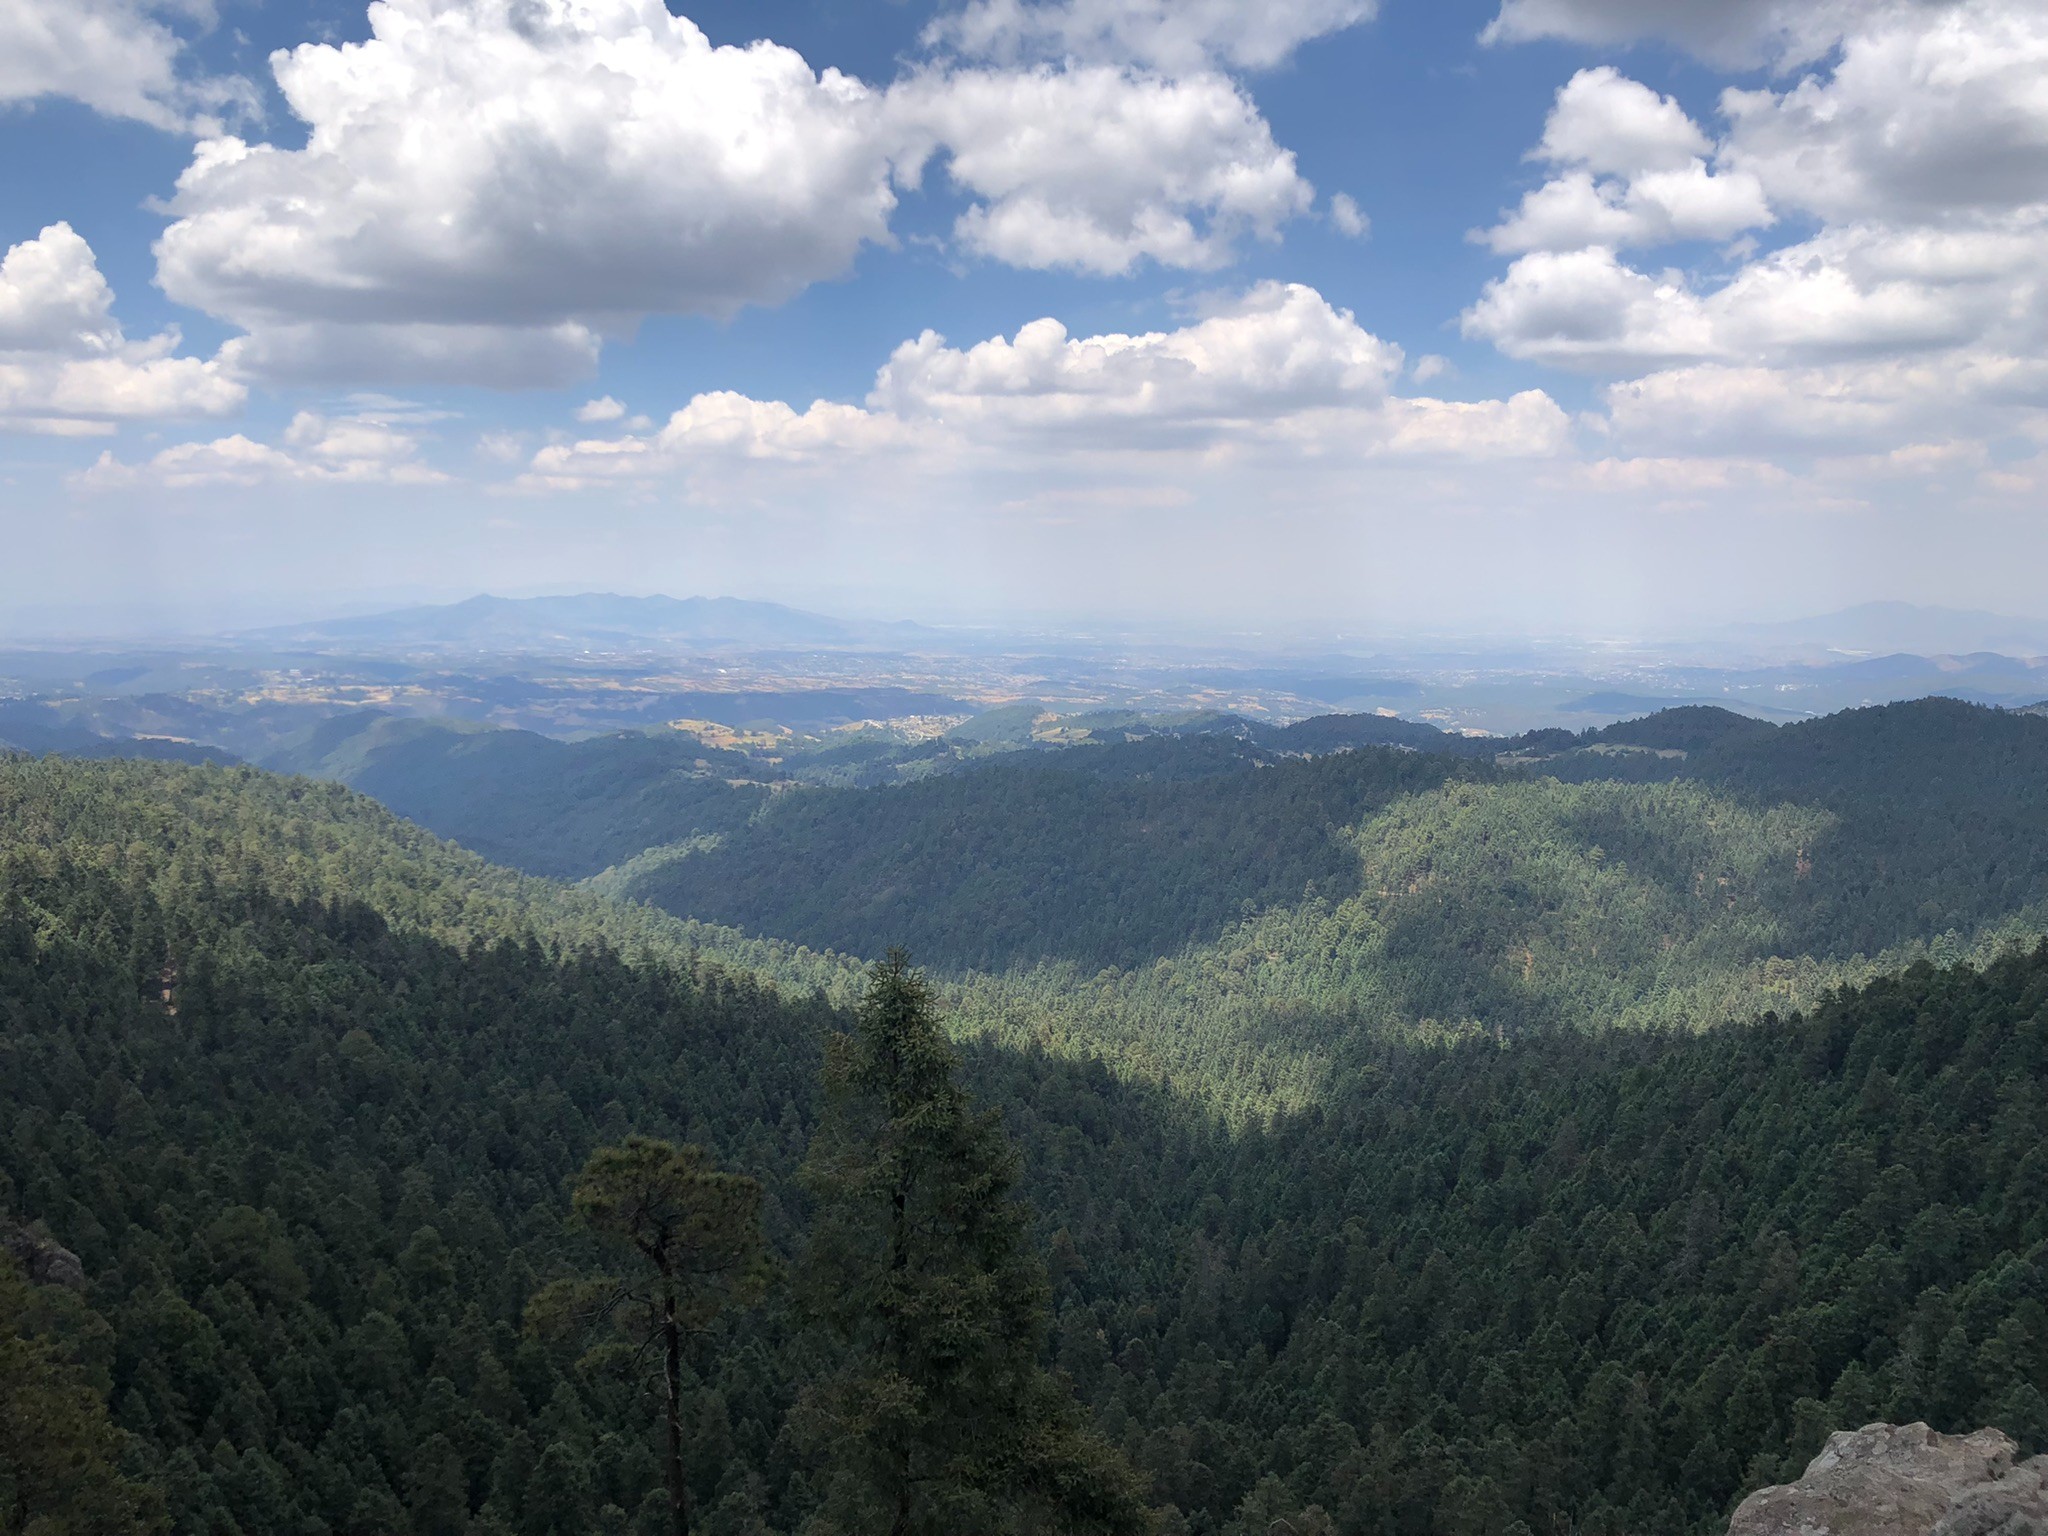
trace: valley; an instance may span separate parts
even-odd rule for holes
[[[2048,1237],[2042,1208],[2048,949],[2018,950],[1980,970],[1915,963],[1803,1012],[1713,1028],[1537,1028],[1433,1037],[1360,1028],[1301,1102],[1239,1124],[1106,1050],[967,1030],[964,1073],[1014,1137],[1052,1280],[1049,1354],[1174,1527],[1247,1534],[1281,1518],[1339,1530],[1712,1529],[1747,1488],[1792,1477],[1829,1426],[1879,1417],[1998,1423],[2029,1444],[2048,1436]],[[764,954],[708,928],[484,864],[342,789],[235,768],[23,760],[0,765],[0,988],[13,1133],[0,1147],[6,1190],[77,1252],[83,1301],[39,1326],[76,1341],[179,1527],[355,1529],[413,1518],[439,1486],[507,1529],[579,1529],[597,1505],[615,1522],[656,1519],[652,1464],[633,1431],[632,1399],[516,1332],[524,1296],[582,1251],[555,1193],[591,1146],[633,1130],[689,1138],[766,1181],[768,1239],[795,1258],[807,1204],[793,1177],[816,1116],[817,1030],[834,1024],[851,976],[828,958],[777,949],[778,984],[741,967]],[[779,1430],[813,1349],[785,1297],[723,1325],[687,1381],[692,1492],[713,1531],[789,1528],[813,1498]]]
[[[664,1532],[670,1500],[639,1387],[535,1333],[534,1296],[599,1261],[566,1196],[585,1160],[636,1135],[689,1143],[761,1186],[761,1238],[785,1282],[705,1327],[678,1387],[685,1502],[714,1536],[821,1530],[835,1502],[810,1422],[841,1346],[818,1331],[819,1146],[837,1060],[896,945],[921,967],[960,1082],[1001,1117],[1031,1274],[1027,1348],[1075,1405],[1070,1449],[1109,1502],[1073,1528],[1192,1535],[1719,1531],[1744,1493],[1794,1479],[1829,1431],[1881,1418],[2048,1437],[2048,716],[1936,696],[1778,722],[1707,703],[1483,736],[1391,714],[995,702],[953,693],[730,689],[733,708],[619,730],[404,704],[107,692],[63,704],[41,694],[0,708],[29,751],[0,756],[0,1069],[12,1131],[0,1141],[0,1240],[77,1266],[78,1280],[0,1290],[0,1320],[101,1412],[111,1529],[507,1536]]]
[[[0,1536],[2048,1536],[2048,38],[2047,0],[320,0],[0,0],[0,1427]]]

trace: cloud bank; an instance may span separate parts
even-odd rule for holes
[[[1960,470],[2048,438],[2048,11],[2016,0],[1830,6],[1796,13],[1821,28],[1837,55],[1793,81],[1724,92],[1713,137],[1669,100],[1607,68],[1582,72],[1561,90],[1534,156],[1560,171],[1480,239],[1515,259],[1463,314],[1463,330],[1517,359],[1605,375],[1603,430],[1630,452],[1807,455],[1877,471],[1933,463]],[[1553,35],[1589,36],[1633,9],[1563,1],[1507,5],[1495,30],[1509,32],[1542,19]],[[1786,243],[1652,265],[1622,253],[1774,231],[1796,231]],[[1750,42],[1798,58],[1789,9],[1737,7],[1754,24]],[[1707,49],[1691,32],[1708,7],[1641,8],[1671,40]],[[1987,469],[1978,485],[1995,490],[2012,477]]]
[[[1018,266],[1121,275],[1142,262],[1199,270],[1224,264],[1244,236],[1270,237],[1309,208],[1314,195],[1243,90],[1221,74],[1158,75],[1126,62],[999,68],[936,62],[878,89],[771,42],[719,47],[657,0],[377,0],[364,43],[300,45],[272,61],[284,100],[309,131],[301,149],[223,135],[201,142],[167,206],[174,219],[156,246],[165,293],[247,331],[238,362],[254,375],[289,381],[373,378],[552,386],[589,374],[604,338],[627,335],[647,314],[729,315],[746,305],[771,306],[850,270],[863,248],[888,245],[900,191],[924,186],[931,167],[967,202],[954,231],[963,253]]]
[[[0,261],[0,430],[74,436],[110,433],[119,422],[217,416],[240,408],[248,393],[220,358],[206,360],[176,355],[181,339],[173,329],[141,341],[130,341],[113,314],[114,297],[87,242],[66,223],[56,223],[9,249]]]

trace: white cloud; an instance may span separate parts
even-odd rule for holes
[[[728,314],[748,304],[772,305],[847,271],[864,245],[889,243],[898,186],[915,186],[932,161],[971,202],[955,233],[967,251],[1018,265],[1121,274],[1142,260],[1197,269],[1221,265],[1244,235],[1270,236],[1314,197],[1248,96],[1220,74],[1172,78],[1106,65],[1010,70],[927,67],[880,91],[769,42],[720,48],[657,0],[377,0],[363,43],[303,45],[273,57],[277,85],[308,132],[302,149],[220,136],[201,142],[167,206],[175,219],[156,245],[164,292],[246,329],[236,363],[254,376],[314,383],[360,378],[558,385],[590,374],[600,345],[654,313]]]
[[[1704,365],[1665,371],[1608,386],[1604,397],[1613,434],[1640,450],[1701,453],[1767,453],[1874,442],[1904,430],[1910,413],[1911,379],[1893,370],[1826,370]]]
[[[440,324],[429,321],[293,320],[256,320],[254,333],[232,339],[223,350],[240,373],[274,383],[336,385],[372,380],[396,385],[479,384],[497,388],[561,387],[583,380],[596,370],[601,343],[593,329],[572,320],[549,325]]]
[[[1858,19],[1893,4],[1895,0],[1503,0],[1500,11],[1481,35],[1486,42],[1517,42],[1553,38],[1603,47],[1656,40],[1671,43],[1715,64],[1738,66],[1772,62],[1786,67],[1822,57]],[[1901,8],[1935,8],[1943,0],[1902,0]]]
[[[1608,249],[1539,253],[1519,258],[1464,315],[1464,329],[1516,357],[1605,371],[1626,370],[1633,363],[1678,359],[1802,365],[1830,359],[1984,346],[2036,352],[2048,338],[2048,299],[2040,275],[2048,256],[2048,228],[2015,226],[1953,234],[1863,226],[1832,229],[1749,262],[1719,287],[1700,295],[1682,273],[1646,274],[1626,266]]]
[[[1611,370],[1715,355],[1719,349],[1709,317],[1678,272],[1652,277],[1624,266],[1609,249],[1533,253],[1518,259],[1503,277],[1488,283],[1480,299],[1463,315],[1464,334],[1488,340],[1510,356],[1556,365]]]
[[[1517,210],[1481,237],[1496,251],[1506,253],[1653,246],[1684,240],[1726,240],[1743,231],[1770,224],[1774,220],[1757,180],[1744,174],[1713,174],[1700,162],[1680,170],[1647,172],[1625,183],[1596,179],[1584,171],[1570,171],[1527,193]]]
[[[251,366],[301,377],[344,328],[391,326],[425,331],[426,340],[399,353],[400,376],[458,376],[505,383],[554,380],[593,352],[595,335],[622,332],[645,312],[729,313],[745,304],[773,304],[846,269],[863,243],[887,240],[889,157],[874,92],[831,69],[816,75],[796,52],[770,43],[714,48],[695,25],[652,0],[383,0],[370,8],[372,37],[356,45],[305,44],[274,59],[279,88],[310,131],[302,150],[221,138],[201,144],[169,205],[176,219],[158,243],[160,279],[168,294],[252,330]],[[399,336],[373,332],[354,363],[364,372]]]
[[[1761,182],[1749,172],[1709,169],[1710,140],[1674,101],[1604,66],[1578,72],[1559,92],[1534,157],[1566,169],[1526,195],[1518,209],[1480,238],[1500,252],[1569,251],[1594,247],[1652,246],[1689,239],[1721,240],[1774,222]]]
[[[1105,66],[1015,71],[971,70],[917,74],[891,88],[887,106],[906,146],[898,173],[915,186],[928,157],[942,154],[950,181],[977,200],[956,223],[956,237],[969,250],[1018,266],[1120,275],[1146,258],[1168,266],[1203,270],[1225,264],[1246,232],[1271,238],[1283,222],[1307,212],[1314,194],[1245,92],[1219,74],[1166,78]]]
[[[576,421],[586,424],[598,424],[619,420],[628,413],[624,404],[613,397],[607,395],[588,401],[574,413]]]
[[[1569,447],[1570,421],[1562,409],[1542,390],[1526,390],[1504,400],[1450,401],[1421,397],[1391,399],[1387,404],[1387,430],[1374,449],[1400,455],[1436,456],[1457,460],[1559,456]]]
[[[245,81],[185,78],[178,71],[184,42],[160,17],[166,9],[197,10],[133,0],[9,0],[0,7],[0,103],[62,97],[76,100],[107,116],[135,119],[163,129],[217,128],[215,113],[251,110],[255,100]]]
[[[112,312],[114,298],[89,246],[68,224],[58,223],[9,249],[0,262],[0,429],[83,436],[112,429],[117,421],[219,415],[240,407],[247,393],[222,361],[176,356],[180,337],[172,330],[142,341],[128,341]]]
[[[1825,75],[1810,75],[1788,90],[1729,91],[1722,104],[1731,125],[1725,154],[1728,162],[1757,176],[1774,199],[1835,220],[1944,219],[1964,213],[1999,215],[2048,204],[2048,9],[2031,0],[1968,0],[1948,5],[1906,5],[1880,11],[1845,39],[1840,58]]]
[[[1331,221],[1341,234],[1354,239],[1363,239],[1369,237],[1371,229],[1370,219],[1348,193],[1339,192],[1332,197],[1330,211]]]
[[[610,482],[648,479],[686,470],[753,462],[798,467],[844,460],[880,450],[930,444],[932,434],[883,414],[836,402],[817,401],[801,414],[782,401],[760,401],[729,390],[697,395],[655,433],[579,440],[541,447],[516,484],[525,490],[563,490]]]
[[[14,245],[0,261],[0,350],[26,350],[102,354],[119,345],[120,330],[111,317],[113,293],[99,270],[90,245],[65,222],[45,227],[36,238]]]
[[[1155,69],[1186,72],[1217,66],[1258,69],[1279,65],[1306,41],[1370,20],[1377,12],[1377,0],[1270,0],[1255,6],[1236,0],[974,0],[960,11],[934,20],[925,31],[926,42],[964,54],[1009,63],[1039,59],[1071,59],[1092,62],[1132,63]]]
[[[108,451],[75,479],[82,489],[99,491],[145,487],[186,489],[209,486],[253,487],[283,483],[423,485],[440,483],[448,477],[419,461],[420,437],[373,418],[357,415],[332,418],[301,411],[287,426],[281,446],[260,443],[238,433],[217,440],[173,445],[140,464],[125,464]]]
[[[1908,475],[1913,463],[1956,463],[1948,445],[2035,433],[2048,427],[2048,90],[2048,9],[2020,0],[1905,1],[1824,8],[1837,54],[1800,80],[1722,95],[1723,138],[1708,146],[1674,105],[1609,71],[1582,72],[1561,94],[1537,155],[1578,160],[1486,238],[1499,250],[1523,252],[1463,315],[1464,330],[1519,358],[1622,376],[1605,390],[1605,427],[1616,443],[1643,452],[1824,455],[1869,475]],[[1690,272],[1624,263],[1617,248],[1734,231],[1750,198],[1764,211],[1805,216],[1818,226],[1800,240],[1758,253],[1752,240],[1729,251],[1724,272]],[[1710,181],[1731,192],[1719,227],[1703,192]],[[1550,10],[1590,25],[1602,8],[1561,3]],[[1534,15],[1539,6],[1509,4],[1502,21]]]
[[[1615,440],[1637,451],[1747,455],[1882,452],[1931,437],[1978,437],[2043,421],[2048,402],[2048,366],[2007,358],[1984,358],[1946,353],[1913,362],[1887,359],[1807,367],[1706,364],[1663,371],[1605,386],[1606,428]]]
[[[998,472],[1028,478],[1045,465],[1119,464],[1125,473],[1173,482],[1221,459],[1278,455],[1277,463],[1384,456],[1458,458],[1552,455],[1565,449],[1570,423],[1550,397],[1533,390],[1504,401],[1455,402],[1390,395],[1403,355],[1307,287],[1265,282],[1174,331],[1075,337],[1049,317],[963,349],[931,331],[898,347],[881,369],[863,407],[818,401],[803,411],[729,392],[699,395],[657,432],[552,445],[537,452],[522,483],[530,489],[559,489],[727,469],[735,464],[847,467],[891,453],[886,478]]]
[[[485,459],[503,463],[515,463],[526,457],[526,440],[523,433],[501,430],[491,430],[480,434],[476,442],[476,452]]]
[[[932,331],[899,347],[879,373],[868,404],[907,417],[933,417],[958,426],[978,421],[1014,427],[1105,427],[1121,435],[1134,423],[1208,426],[1269,420],[1315,406],[1380,401],[1402,364],[1401,350],[1363,330],[1349,311],[1337,309],[1306,286],[1264,283],[1192,324],[1171,332],[1072,338],[1056,319],[1035,320],[1011,338],[997,337],[960,351]]]
[[[1629,458],[1607,457],[1574,465],[1571,476],[1574,483],[1594,491],[1628,496],[1731,489],[1749,486],[1785,484],[1792,478],[1783,468],[1766,459],[1739,459],[1723,457],[1662,457],[1646,455]]]
[[[1598,174],[1629,176],[1646,171],[1680,171],[1710,153],[1712,143],[1673,98],[1662,96],[1607,65],[1579,71],[1558,93],[1535,155],[1554,163],[1579,165]]]

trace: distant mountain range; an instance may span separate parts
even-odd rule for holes
[[[462,601],[248,631],[242,638],[272,645],[543,651],[644,647],[891,648],[932,643],[944,633],[909,621],[887,623],[842,619],[771,602],[725,597],[585,593],[522,598],[482,595]],[[1814,659],[1872,658],[1903,654],[1925,657],[1995,654],[2017,657],[2048,656],[2048,620],[1881,600],[1795,620],[1727,625],[1718,636],[1725,642]],[[972,644],[967,634],[944,635],[949,649]]]
[[[904,645],[933,633],[916,624],[841,620],[774,603],[726,597],[672,597],[589,593],[525,598],[483,595],[452,604],[412,607],[378,614],[264,629],[243,637],[268,643],[386,647],[458,647],[467,649],[560,650],[645,645],[745,645],[772,649]]]
[[[2048,655],[2048,620],[2016,617],[1975,610],[1961,610],[1890,601],[1864,603],[1824,615],[1777,622],[1729,626],[1724,635],[1734,640],[1785,647],[1873,655],[1904,652],[1924,656],[1993,652],[2016,656]]]

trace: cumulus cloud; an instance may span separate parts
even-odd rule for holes
[[[588,401],[575,412],[575,418],[578,422],[587,424],[611,422],[623,418],[626,414],[626,406],[612,396],[607,395]]]
[[[595,335],[623,330],[648,311],[728,313],[747,303],[780,303],[810,283],[842,273],[865,242],[885,240],[893,197],[874,93],[832,69],[817,75],[796,52],[770,43],[714,48],[695,25],[652,0],[384,0],[370,8],[371,38],[359,44],[305,44],[273,60],[285,101],[311,130],[301,150],[224,137],[201,144],[168,206],[176,218],[158,244],[160,283],[173,298],[235,321],[253,332],[252,365],[293,374],[344,326],[428,327],[427,342],[404,350],[402,372],[506,382],[555,381],[565,363],[589,357]]]
[[[1774,221],[1761,181],[1750,172],[1709,169],[1710,140],[1673,100],[1605,66],[1580,71],[1559,92],[1534,157],[1562,167],[1561,173],[1526,195],[1517,210],[1479,238],[1500,252],[1567,251],[1592,247],[1652,246],[1688,239],[1723,240]]]
[[[239,433],[215,440],[174,445],[137,464],[124,463],[108,451],[76,478],[82,489],[99,491],[145,487],[187,489],[210,486],[255,487],[274,484],[366,484],[429,485],[448,478],[419,460],[420,438],[373,413],[332,418],[302,411],[288,425],[280,445],[263,444]]]
[[[956,224],[956,237],[970,250],[1017,266],[1120,275],[1144,259],[1199,270],[1222,265],[1246,232],[1271,238],[1283,222],[1307,212],[1314,194],[1247,95],[1226,77],[1205,73],[1176,79],[1095,65],[1071,69],[961,70],[915,75],[890,88],[887,107],[906,144],[898,172],[915,186],[929,157],[942,155],[949,180],[976,200]]]
[[[1455,460],[1548,457],[1563,453],[1569,445],[1571,423],[1562,409],[1542,390],[1525,390],[1504,400],[1450,401],[1425,397],[1399,398],[1387,402],[1385,435],[1374,448],[1393,454],[1441,457]]]
[[[1826,54],[1853,24],[1872,13],[1895,5],[1901,9],[1936,9],[1947,0],[1502,0],[1501,9],[1481,35],[1489,43],[1508,43],[1550,38],[1600,46],[1656,41],[1672,44],[1714,64],[1737,66],[1773,63],[1783,67],[1808,62]]]
[[[1949,219],[1961,214],[2003,215],[2048,204],[2048,9],[2029,0],[1962,0],[1950,5],[1902,5],[1880,11],[1843,40],[1841,56],[1826,74],[1809,75],[1789,90],[1730,90],[1722,100],[1730,125],[1726,153],[1729,163],[1758,177],[1774,199],[1833,220]]]
[[[1883,359],[1810,367],[1701,364],[1605,385],[1606,431],[1618,442],[1640,451],[1716,454],[1784,453],[1793,455],[1883,452],[1929,439],[1983,438],[2007,431],[2022,432],[2048,418],[2048,366],[2033,360],[1950,352],[1915,360]]]
[[[1363,239],[1369,237],[1371,228],[1370,219],[1348,193],[1339,192],[1332,197],[1330,211],[1331,221],[1341,234],[1354,239]]]
[[[11,0],[0,8],[0,103],[62,97],[76,100],[105,115],[138,120],[163,129],[201,128],[214,132],[219,112],[251,110],[255,99],[245,81],[197,78],[180,73],[184,42],[161,17],[169,7],[140,0]]]
[[[1610,428],[1617,438],[1640,450],[1678,453],[1783,452],[1849,447],[1910,431],[1924,382],[1909,371],[1883,365],[1852,370],[1775,368],[1703,365],[1664,371],[1609,386],[1604,393]]]
[[[698,394],[654,433],[583,439],[545,446],[537,452],[516,485],[524,490],[564,490],[609,482],[643,480],[691,468],[758,463],[797,467],[836,462],[882,450],[931,444],[930,435],[886,415],[835,402],[817,401],[801,413],[782,401],[759,401],[730,390]]]
[[[1631,496],[1646,494],[1661,495],[1784,484],[1793,478],[1780,466],[1763,458],[1741,459],[1722,457],[1662,457],[1646,454],[1628,458],[1606,457],[1574,465],[1571,474],[1574,484],[1593,491]]]
[[[277,85],[308,133],[299,149],[223,135],[201,142],[167,206],[174,220],[156,246],[165,293],[245,329],[237,363],[253,375],[310,383],[356,378],[557,385],[590,373],[601,344],[655,313],[729,314],[746,305],[772,305],[848,270],[863,246],[889,243],[899,187],[917,187],[931,164],[969,201],[955,234],[967,252],[1018,265],[1120,274],[1144,259],[1197,270],[1221,264],[1244,235],[1269,236],[1314,196],[1246,94],[1219,74],[1170,77],[1110,64],[1002,69],[931,66],[879,90],[770,42],[720,48],[657,0],[378,0],[363,43],[304,45],[273,57]]]
[[[1701,294],[1676,270],[1652,276],[1628,267],[1606,248],[1525,256],[1494,281],[1463,317],[1466,334],[1492,341],[1509,355],[1560,365],[1616,371],[1636,362],[1676,359],[1802,364],[1834,358],[1910,353],[1983,345],[2032,351],[2048,340],[2048,299],[2038,275],[2048,258],[2048,229],[2015,227],[1952,234],[1855,226],[1833,229],[1745,264],[1720,286]]]
[[[109,431],[121,420],[222,415],[242,405],[247,392],[221,361],[178,356],[179,336],[172,330],[142,341],[127,340],[112,311],[114,297],[86,240],[61,222],[10,248],[0,262],[0,429],[72,435]]]
[[[1498,250],[1522,253],[1462,316],[1465,331],[1518,358],[1621,376],[1604,391],[1607,431],[1644,452],[1809,453],[1906,472],[1894,449],[2041,431],[2048,416],[2048,92],[2048,12],[2019,0],[1905,1],[1829,10],[1838,49],[1829,64],[1789,83],[1723,93],[1721,137],[1713,143],[1671,103],[1609,71],[1585,71],[1561,92],[1536,156],[1575,162],[1486,237]],[[1761,228],[1782,210],[1811,223],[1813,232],[1773,250],[1735,249],[1725,270],[1694,272],[1623,261],[1619,249],[1735,230],[1748,200],[1763,213],[1742,227]],[[1741,192],[1717,231],[1711,214],[1645,218],[1652,177],[1688,178],[1694,196],[1703,177]],[[1510,4],[1503,19],[1535,10]]]
[[[1710,152],[1711,142],[1674,99],[1660,95],[1609,66],[1581,70],[1559,90],[1536,154],[1552,162],[1578,164],[1600,174],[1631,175],[1642,171],[1679,170]]]
[[[1464,334],[1489,341],[1510,356],[1559,366],[1586,367],[1606,371],[1714,355],[1719,348],[1708,315],[1679,272],[1653,277],[1624,266],[1609,249],[1598,247],[1579,251],[1541,252],[1519,258],[1503,277],[1489,282],[1479,300],[1462,316]]]
[[[1233,0],[976,0],[959,11],[936,19],[926,28],[925,42],[962,54],[1008,63],[1053,59],[1136,64],[1152,69],[1187,72],[1216,66],[1262,70],[1285,61],[1303,42],[1371,20],[1377,10],[1376,0],[1270,0],[1255,6]]]
[[[113,293],[100,271],[90,245],[65,222],[45,227],[36,238],[14,245],[0,261],[0,350],[57,351],[92,354],[109,352],[120,344],[120,330],[112,318]]]
[[[254,331],[230,341],[223,350],[240,373],[276,384],[339,385],[370,381],[393,385],[478,384],[499,388],[566,386],[589,377],[597,367],[602,340],[592,328],[574,321],[537,325],[348,320],[297,321],[279,318],[253,321]]]
[[[1501,401],[1455,402],[1392,395],[1403,354],[1306,286],[1262,283],[1172,331],[1075,337],[1050,317],[964,348],[929,330],[889,356],[863,406],[817,401],[805,410],[728,392],[697,396],[659,431],[551,445],[536,454],[522,484],[533,489],[561,489],[752,463],[843,465],[882,454],[913,452],[919,474],[1025,469],[1055,459],[1069,465],[1109,459],[1172,478],[1223,456],[1279,452],[1290,460],[1371,456],[1491,457],[1556,454],[1566,447],[1570,422],[1540,390]]]
[[[1267,282],[1176,331],[1071,337],[1061,323],[1048,317],[1023,326],[1013,338],[998,337],[958,350],[932,331],[900,346],[880,371],[868,404],[901,416],[1023,427],[1111,425],[1119,434],[1135,423],[1205,426],[1273,419],[1314,406],[1350,402],[1378,403],[1403,364],[1401,349],[1366,332],[1349,311],[1337,309],[1307,286]]]

